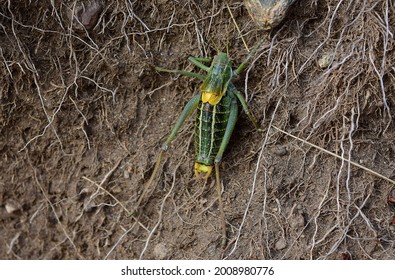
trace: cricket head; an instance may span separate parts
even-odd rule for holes
[[[206,78],[200,88],[202,95],[202,102],[207,103],[207,102],[212,105],[216,105],[221,99],[224,95],[233,76],[232,64],[227,54],[221,52],[214,57]]]

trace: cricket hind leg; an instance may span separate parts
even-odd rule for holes
[[[169,146],[176,136],[179,130],[185,121],[197,107],[200,99],[200,94],[197,94],[187,103],[177,121],[172,131],[162,146],[161,151],[158,156],[154,169],[147,183],[144,188],[142,193],[136,205],[135,210],[139,207],[142,201],[146,195],[148,190],[149,190],[155,176],[159,169],[161,161],[163,157]]]
[[[224,209],[222,200],[222,196],[221,192],[222,188],[221,189],[220,173],[219,168],[220,162],[216,162],[215,165],[216,186],[217,190],[218,200],[220,211],[221,218],[222,236],[221,247],[223,248],[225,247],[227,242],[226,223]]]
[[[159,170],[160,164],[164,154],[166,151],[162,149],[158,156],[158,158],[155,164],[154,170],[153,171],[147,183],[144,188],[142,193],[136,205],[134,213],[135,212],[137,212],[137,209],[140,205],[142,201],[145,197],[146,196],[149,189],[158,170]]]
[[[219,167],[225,150],[228,145],[236,123],[237,121],[238,113],[237,100],[234,98],[231,105],[229,117],[224,136],[221,142],[220,147],[214,161],[215,168],[216,184],[217,191],[221,218],[222,228],[222,238],[221,247],[224,248],[227,242],[226,231],[226,223],[225,216],[222,199],[221,190],[221,184]]]

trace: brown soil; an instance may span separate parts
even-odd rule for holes
[[[388,202],[395,180],[394,108],[395,62],[394,38],[395,28],[394,1],[320,0],[299,0],[292,7],[284,22],[269,33],[258,30],[240,1],[227,1],[241,32],[237,29],[223,0],[202,0],[102,1],[102,9],[81,10],[81,1],[2,1],[0,5],[0,228],[0,259],[275,259],[395,259],[395,211]],[[193,175],[193,118],[187,121],[165,156],[148,195],[135,214],[131,215],[152,171],[159,151],[186,102],[198,91],[199,81],[193,78],[155,71],[154,66],[198,71],[186,58],[214,56],[218,51],[228,51],[235,65],[239,65],[248,54],[242,38],[251,49],[262,38],[266,38],[249,67],[235,82],[265,131],[257,132],[244,113],[240,114],[239,120],[221,166],[221,174],[228,240],[226,248],[221,248],[221,222],[213,175],[204,183]],[[74,13],[81,21],[71,20]]]

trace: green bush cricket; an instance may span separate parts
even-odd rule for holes
[[[196,110],[195,137],[195,152],[196,150],[194,171],[197,177],[207,179],[211,173],[214,166],[215,170],[216,184],[222,223],[223,246],[226,241],[226,226],[222,200],[221,195],[221,188],[219,167],[223,154],[227,147],[238,117],[238,103],[240,103],[243,109],[257,130],[261,130],[256,120],[250,111],[244,98],[231,81],[244,70],[248,62],[256,52],[261,42],[261,40],[237,69],[233,70],[231,61],[226,53],[220,52],[212,58],[201,58],[189,57],[189,61],[207,73],[205,76],[200,74],[181,70],[170,70],[159,67],[155,67],[156,71],[175,73],[197,78],[203,81],[200,87],[200,92],[196,95],[186,104],[173,129],[163,145],[152,173],[137,204],[140,204],[151,184],[159,168],[161,160],[164,154],[187,118]],[[205,63],[212,63],[206,67]]]

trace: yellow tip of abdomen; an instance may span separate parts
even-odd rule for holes
[[[213,166],[210,166],[206,165],[196,162],[194,168],[196,177],[201,177],[201,173],[205,173],[206,174],[202,177],[205,179],[207,179],[210,175],[212,171]]]

